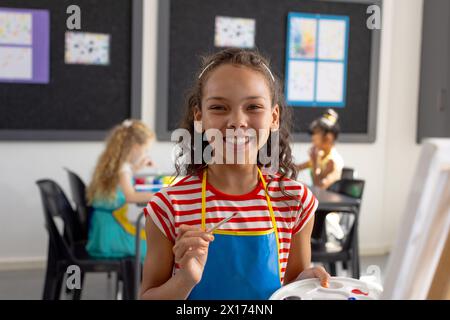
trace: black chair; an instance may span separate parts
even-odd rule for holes
[[[348,270],[348,265],[351,265],[352,277],[359,280],[360,270],[357,235],[358,231],[359,209],[359,207],[343,207],[339,209],[338,213],[343,215],[341,220],[341,224],[345,225],[346,232],[343,239],[339,241],[339,248],[332,250],[326,247],[327,239],[325,219],[330,212],[326,211],[317,211],[312,236],[312,261],[324,263],[328,268],[331,275],[336,276],[336,262],[342,262],[344,268]],[[328,190],[354,198],[361,200],[363,195],[364,187],[364,180],[342,179],[331,185]]]
[[[342,170],[341,179],[354,179],[355,177],[354,169],[353,168],[345,167]]]
[[[75,209],[77,213],[80,222],[81,230],[81,234],[86,241],[88,236],[89,224],[90,216],[92,209],[88,204],[86,196],[86,185],[78,175],[72,171],[64,167],[68,174],[71,193],[72,199],[75,204]]]
[[[80,227],[79,237],[77,240],[81,242],[87,242],[88,238],[89,227],[92,210],[92,207],[88,205],[86,194],[86,186],[82,179],[74,172],[67,168],[64,168],[68,174],[69,181],[71,192],[72,199],[75,204],[75,209],[77,213]],[[108,272],[108,279],[111,279],[111,274]]]
[[[134,265],[132,257],[120,259],[96,259],[88,255],[84,248],[85,243],[80,243],[76,241],[77,223],[76,214],[70,204],[64,193],[57,183],[51,180],[40,180],[36,182],[39,188],[43,205],[46,226],[49,236],[47,267],[44,286],[43,295],[43,300],[59,300],[63,280],[69,266],[74,265],[79,266],[81,273],[81,289],[74,289],[73,300],[80,300],[85,274],[89,272],[115,272],[123,282],[123,299],[129,299],[133,297],[134,293]],[[58,228],[54,218],[60,218],[64,225],[62,233]]]

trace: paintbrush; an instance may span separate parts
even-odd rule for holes
[[[235,216],[237,215],[237,212],[234,213],[230,216],[221,220],[220,222],[211,228],[207,230],[208,233],[212,233],[213,231],[217,229],[224,224],[230,220]]]

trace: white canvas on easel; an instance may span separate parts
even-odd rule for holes
[[[384,283],[383,299],[426,299],[433,281],[438,264],[442,256],[450,254],[450,252],[443,252],[450,229],[450,139],[430,139],[424,141],[421,154],[409,196],[406,208],[388,264],[387,274]]]

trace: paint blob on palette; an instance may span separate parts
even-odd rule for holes
[[[108,65],[110,62],[109,54],[110,48],[110,35],[106,34],[78,32],[66,32],[65,37],[65,63],[70,64],[104,65]]]
[[[350,278],[340,277],[331,277],[329,283],[329,287],[325,288],[320,285],[320,281],[316,278],[297,281],[284,286],[271,295],[270,300],[376,300],[380,299],[382,291],[377,286],[367,282]]]

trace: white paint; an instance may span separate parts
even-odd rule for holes
[[[381,52],[377,128],[377,139],[375,144],[338,144],[338,149],[344,158],[347,166],[356,168],[360,177],[367,180],[360,221],[360,245],[362,254],[382,254],[390,248],[399,219],[404,209],[419,150],[415,143],[419,77],[422,0],[386,0],[383,8]],[[89,180],[94,165],[102,149],[102,142],[0,142],[0,195],[1,203],[0,220],[0,262],[46,260],[47,239],[39,193],[35,181],[42,178],[56,179],[67,192],[69,187],[66,175],[62,168],[66,166],[80,174],[83,179]],[[146,0],[144,4],[145,17],[144,22],[143,103],[143,120],[154,127],[155,119],[156,50],[157,0]],[[171,154],[171,143],[155,142],[153,149],[153,159],[162,171],[171,170],[171,164],[167,156]],[[293,144],[294,154],[299,161],[306,157],[308,144]]]

